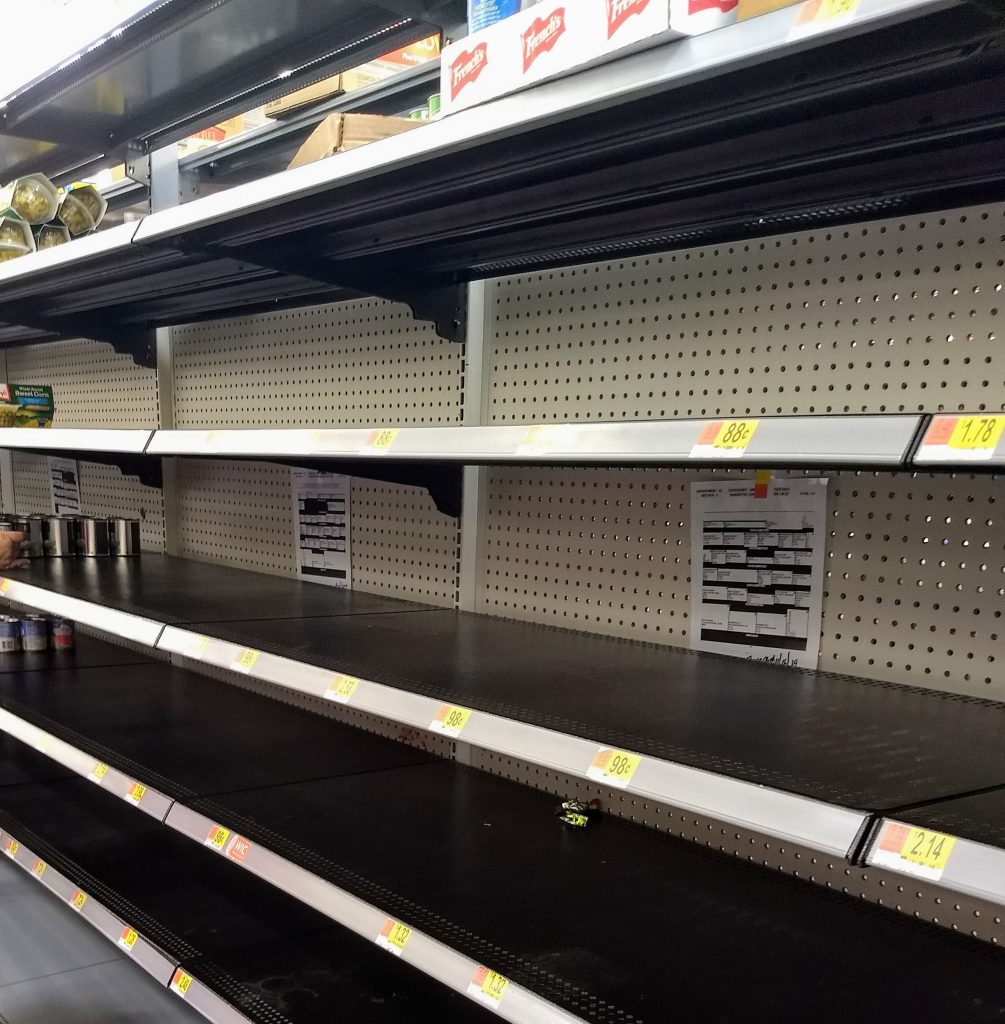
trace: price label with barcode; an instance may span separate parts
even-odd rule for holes
[[[760,423],[759,419],[740,419],[707,421],[701,429],[689,455],[690,458],[738,458],[744,456],[748,447],[755,435]]]
[[[359,686],[359,680],[354,677],[339,674],[333,678],[324,694],[325,699],[344,704],[348,704]]]
[[[479,967],[468,986],[468,994],[483,1004],[494,1010],[498,1009],[510,984],[508,979],[499,973],[483,967]]]
[[[459,736],[473,713],[469,709],[443,704],[439,708],[435,717],[430,725],[430,730],[454,737]]]
[[[384,923],[380,932],[375,940],[376,944],[396,956],[401,956],[404,951],[412,932],[411,928],[392,919],[387,919]]]
[[[934,881],[940,880],[949,862],[957,842],[955,837],[937,832],[888,820],[884,825],[871,857],[875,864]]]
[[[641,756],[632,753],[608,748],[601,748],[596,754],[587,770],[588,777],[597,781],[619,788],[627,788],[641,762]]]

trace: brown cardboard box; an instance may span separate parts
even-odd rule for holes
[[[374,84],[402,71],[421,64],[440,55],[440,36],[434,35],[347,71],[298,90],[268,103],[264,110],[268,117],[276,118],[335,96]]]
[[[346,114],[336,113],[323,120],[302,146],[289,165],[290,169],[314,162],[340,152],[344,152],[411,129],[425,123],[405,118],[365,114]]]

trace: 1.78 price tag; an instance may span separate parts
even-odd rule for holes
[[[915,462],[939,462],[984,461],[992,459],[1005,431],[1005,415],[1001,414],[959,415],[934,416],[915,457]]]

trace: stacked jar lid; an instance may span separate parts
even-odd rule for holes
[[[105,215],[107,203],[94,186],[78,182],[65,189],[58,189],[42,174],[29,174],[14,180],[0,190],[0,262],[65,243],[74,237],[86,234],[95,229]]]
[[[111,556],[132,557],[140,554],[140,520],[121,517],[49,516],[32,515],[0,519],[0,531],[23,532],[22,556],[27,558],[101,557]]]

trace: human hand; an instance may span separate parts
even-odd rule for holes
[[[20,568],[29,565],[28,560],[21,557],[21,544],[25,537],[23,532],[0,531],[0,569]]]

